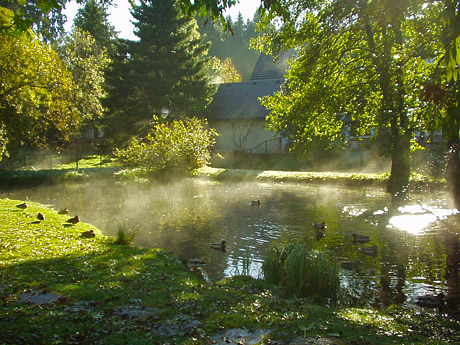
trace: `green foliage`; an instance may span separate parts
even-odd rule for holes
[[[0,162],[3,160],[4,154],[7,154],[7,148],[8,140],[6,131],[5,126],[1,121],[0,123]]]
[[[308,297],[312,297],[318,300],[337,297],[339,286],[339,278],[337,262],[330,252],[309,250],[304,243],[293,243],[285,245],[274,245],[270,248],[262,266],[265,280],[272,283],[282,286],[290,294],[297,296]]]
[[[216,57],[211,57],[206,67],[206,73],[209,77],[212,82],[217,83],[224,83],[241,82],[242,80],[241,74],[238,71],[233,64],[231,59],[227,58],[222,62]]]
[[[206,121],[195,118],[187,118],[184,120],[175,120],[170,123],[162,123],[154,116],[154,125],[152,130],[145,138],[136,140],[125,149],[116,149],[115,154],[121,162],[127,166],[132,168],[141,167],[151,172],[158,173],[174,172],[183,173],[189,172],[204,165],[208,164],[210,157],[210,149],[215,142],[215,138],[217,134],[214,129],[205,129]]]
[[[116,36],[116,32],[114,26],[109,23],[108,3],[101,3],[95,0],[90,0],[85,3],[85,6],[79,9],[74,20],[74,27],[81,30],[89,33],[93,37],[96,42],[96,45],[101,49],[105,49],[111,57],[114,52],[113,41]]]
[[[200,116],[211,101],[216,87],[211,85],[204,71],[207,61],[206,56],[209,46],[203,42],[197,30],[196,20],[185,17],[180,11],[176,1],[166,0],[147,0],[133,6],[132,13],[134,18],[135,34],[139,37],[139,41],[130,41],[119,43],[119,54],[115,59],[115,63],[111,71],[109,96],[107,102],[110,114],[110,118],[106,122],[110,133],[115,136],[120,136],[124,133],[131,135],[138,135],[146,126],[151,118],[152,114],[161,114],[163,109],[168,109],[170,118],[179,118],[183,116]],[[112,130],[113,125],[120,130]],[[116,99],[122,96],[122,101]]]
[[[119,224],[117,228],[117,234],[115,239],[113,243],[117,245],[128,245],[126,246],[132,245],[139,232],[139,226],[136,226],[132,227],[125,223],[121,224]]]
[[[198,19],[199,26],[198,30],[204,38],[204,40],[211,43],[208,55],[218,58],[220,61],[224,61],[228,58],[231,59],[232,63],[241,75],[243,80],[248,80],[252,73],[255,64],[259,55],[258,51],[250,49],[249,42],[257,36],[256,27],[260,17],[255,13],[253,20],[248,20],[244,23],[242,16],[238,17],[236,21],[233,21],[230,16],[227,19],[233,30],[233,35],[225,31],[220,22],[213,22],[207,17],[202,19]]]
[[[60,49],[62,58],[72,75],[75,87],[72,99],[76,112],[83,121],[82,125],[94,125],[102,116],[104,110],[101,103],[101,99],[106,95],[104,88],[104,72],[105,68],[109,62],[104,48],[98,47],[94,38],[90,34],[79,29],[75,29],[71,35],[65,38]]]
[[[10,146],[15,146],[27,144],[34,147],[44,145],[50,141],[57,143],[68,142],[72,136],[74,128],[81,120],[79,115],[74,110],[72,99],[74,88],[72,77],[56,52],[47,45],[42,43],[30,30],[12,35],[6,30],[0,30],[0,40],[1,44],[0,55],[1,66],[0,71],[0,120],[5,127]],[[13,13],[0,6],[0,26],[12,25]]]

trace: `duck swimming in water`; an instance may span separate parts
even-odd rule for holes
[[[365,255],[372,256],[376,257],[378,253],[378,249],[377,246],[374,245],[370,247],[364,247],[358,248],[358,251],[363,254]]]
[[[63,214],[64,215],[69,213],[69,210],[66,208],[63,209],[58,212],[58,214]]]
[[[218,242],[210,243],[210,248],[217,250],[225,251],[226,249],[226,241],[224,240],[220,241],[222,242]]]
[[[318,231],[320,230],[316,231],[316,238],[318,241],[324,237],[325,235],[326,234],[322,231]]]
[[[199,268],[201,268],[207,265],[208,264],[204,261],[200,259],[192,259],[194,258],[187,260],[182,260],[186,267],[190,269],[195,270]]]
[[[445,301],[444,300],[444,295],[442,292],[435,296],[430,295],[420,296],[418,297],[416,302],[414,303],[420,306],[434,308],[438,308],[444,306]]]
[[[360,235],[353,233],[352,235],[353,239],[353,243],[368,243],[370,241],[370,237],[366,235]]]
[[[260,207],[261,203],[260,200],[255,200],[257,201],[251,201],[251,205],[255,205],[259,207]]]
[[[325,230],[327,227],[325,223],[326,222],[320,222],[322,223],[317,222],[319,223],[313,223],[314,228],[320,230]]]
[[[40,221],[44,221],[45,220],[45,216],[41,213],[39,212],[37,215],[37,219]]]

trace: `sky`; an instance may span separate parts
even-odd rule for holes
[[[109,10],[109,19],[112,25],[114,25],[116,31],[119,32],[119,37],[127,39],[136,40],[137,38],[133,33],[133,27],[131,23],[132,18],[129,11],[130,7],[128,0],[113,0],[117,7],[111,7]],[[225,12],[225,15],[229,15],[235,20],[240,12],[244,19],[252,19],[256,9],[260,6],[261,0],[240,0],[240,2]],[[67,21],[65,28],[68,33],[71,29],[73,24],[73,19],[79,7],[75,0],[67,3],[64,13],[67,17]]]

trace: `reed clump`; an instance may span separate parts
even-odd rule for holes
[[[317,301],[334,300],[337,296],[340,284],[339,281],[339,270],[337,261],[331,252],[325,251],[309,250],[305,244],[297,242],[288,244],[280,245],[275,244],[269,249],[266,257],[263,262],[262,269],[265,280],[280,286],[284,288],[288,294],[300,297],[310,297]]]
[[[113,243],[117,245],[124,245],[128,246],[132,245],[139,232],[139,226],[131,226],[125,223],[121,224],[119,224],[117,228],[117,234],[115,239]]]

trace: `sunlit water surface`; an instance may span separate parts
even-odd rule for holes
[[[137,246],[166,248],[181,258],[200,258],[209,263],[205,271],[212,281],[249,271],[253,277],[262,277],[261,265],[268,247],[274,242],[300,240],[305,242],[313,249],[330,249],[343,261],[358,261],[361,267],[356,270],[341,270],[341,283],[345,293],[343,299],[345,305],[362,306],[366,305],[385,306],[394,303],[411,304],[417,295],[442,291],[447,294],[458,286],[458,266],[459,256],[458,215],[446,192],[428,192],[410,195],[408,200],[397,202],[382,190],[374,189],[329,187],[302,184],[214,182],[198,179],[166,184],[117,184],[110,180],[54,186],[45,186],[2,193],[2,197],[39,202],[56,209],[69,208],[71,216],[78,214],[83,222],[95,225],[106,235],[115,236],[119,225],[140,226],[140,232],[136,240]],[[326,236],[317,241],[313,223],[323,221],[327,223]],[[379,253],[375,257],[361,254],[357,248],[376,244]],[[356,245],[352,243],[352,233],[371,236],[371,243]],[[226,240],[228,245],[226,252],[211,250],[208,243]],[[260,207],[251,205],[251,200],[261,200]]]

